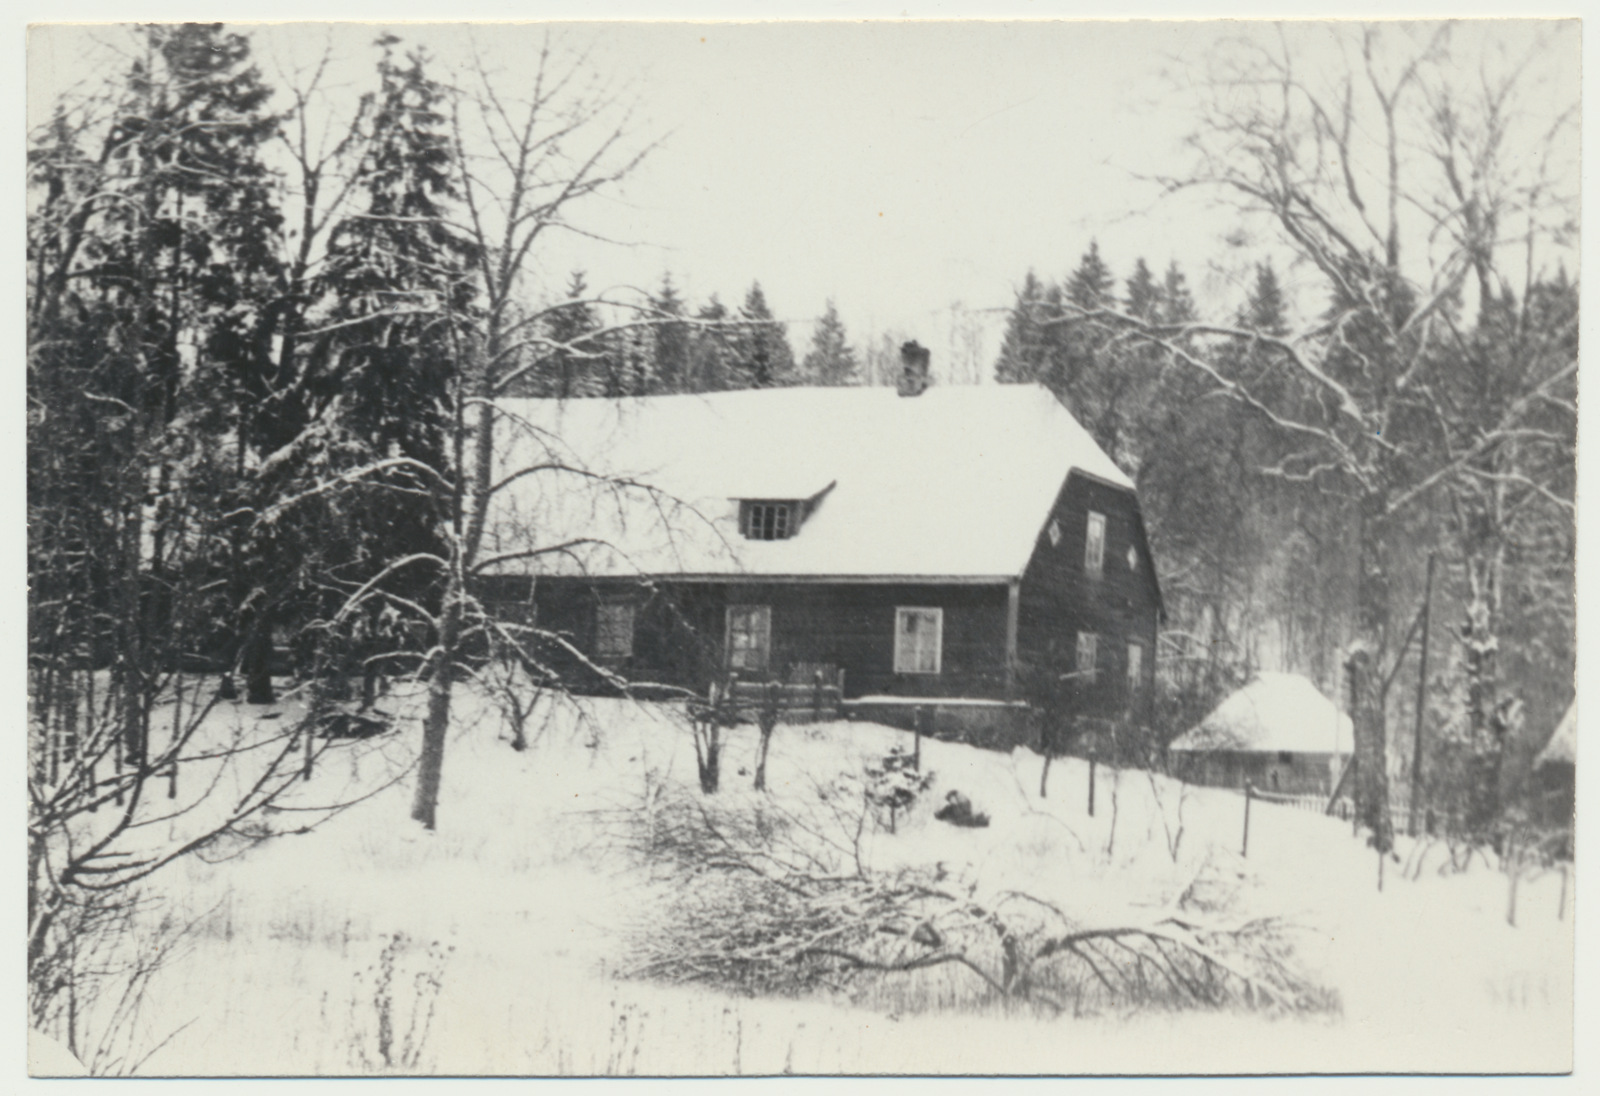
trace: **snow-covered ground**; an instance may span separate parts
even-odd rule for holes
[[[171,1037],[144,1065],[145,1074],[332,1074],[392,1071],[448,1074],[1106,1073],[1431,1071],[1566,1071],[1572,1059],[1573,914],[1557,915],[1564,882],[1554,871],[1520,881],[1514,927],[1507,923],[1508,877],[1479,858],[1466,872],[1439,873],[1445,850],[1402,845],[1378,889],[1378,859],[1346,822],[1259,802],[1252,804],[1248,857],[1240,857],[1242,797],[1099,767],[1095,817],[1087,816],[1088,764],[1057,760],[1040,799],[1041,758],[1023,749],[1009,755],[929,740],[921,748],[936,782],[891,835],[872,837],[874,862],[969,864],[986,888],[1024,887],[1087,922],[1119,919],[1182,886],[1202,864],[1238,885],[1242,907],[1302,924],[1298,958],[1312,977],[1338,994],[1341,1012],[1276,1018],[1250,1013],[1165,1012],[1083,1018],[967,1012],[886,1013],[821,1001],[755,999],[625,978],[626,940],[669,896],[619,848],[618,831],[650,787],[698,795],[689,729],[670,709],[618,701],[565,702],[536,714],[531,748],[515,753],[496,711],[467,691],[449,747],[436,833],[409,821],[409,779],[369,797],[308,834],[273,840],[217,864],[192,856],[151,880],[164,915],[195,925],[181,954],[152,982],[138,1037],[151,1046]],[[779,727],[769,763],[769,795],[781,802],[816,797],[817,786],[911,741],[907,733],[863,722]],[[395,739],[353,744],[326,757],[300,802],[326,802],[381,783],[420,734],[413,718]],[[719,801],[750,802],[755,728],[731,730]],[[985,829],[955,829],[930,817],[952,787],[992,817]],[[387,698],[386,707],[416,712],[416,696]],[[271,825],[293,829],[293,812],[280,813]],[[215,719],[253,711],[229,705]]]

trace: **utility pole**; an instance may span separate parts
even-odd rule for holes
[[[1414,735],[1414,744],[1411,775],[1411,790],[1408,821],[1408,834],[1413,837],[1417,836],[1422,794],[1422,779],[1424,755],[1424,718],[1426,699],[1431,593],[1435,570],[1436,554],[1430,552],[1426,573],[1424,602],[1421,612],[1421,633]]]

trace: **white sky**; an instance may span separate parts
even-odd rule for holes
[[[715,293],[734,306],[756,278],[802,354],[814,319],[833,297],[856,343],[881,330],[919,338],[935,350],[935,370],[988,374],[1013,288],[1031,266],[1051,279],[1065,276],[1094,237],[1120,282],[1141,255],[1158,274],[1176,258],[1202,302],[1229,308],[1240,300],[1259,249],[1225,247],[1234,219],[1193,199],[1165,199],[1141,174],[1178,170],[1187,159],[1179,143],[1192,122],[1173,92],[1222,35],[1239,33],[1228,23],[879,23],[871,24],[577,24],[563,30],[564,45],[592,50],[592,67],[637,106],[632,126],[639,144],[662,141],[615,197],[587,201],[574,220],[619,244],[570,237],[553,241],[536,255],[539,283],[558,294],[572,269],[585,268],[591,288],[657,285],[666,270],[695,304]],[[311,26],[300,24],[250,27],[262,68],[271,83],[332,41],[349,96],[370,85],[378,25]],[[423,44],[445,64],[469,58],[473,42],[505,70],[504,87],[514,92],[544,32],[539,26],[388,25],[409,43]],[[107,65],[93,44],[105,28],[57,27],[36,31],[30,50],[30,117],[46,114],[55,90]],[[980,339],[957,346],[951,306],[979,313]],[[1314,47],[1318,29],[1301,28]]]

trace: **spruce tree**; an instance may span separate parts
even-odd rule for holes
[[[1253,331],[1280,337],[1288,333],[1285,301],[1271,262],[1270,260],[1256,265],[1256,277],[1248,300],[1239,317],[1239,325]]]
[[[1097,241],[1092,240],[1088,251],[1081,256],[1079,265],[1068,278],[1065,284],[1066,297],[1070,303],[1080,309],[1089,310],[1105,306],[1114,302],[1114,277],[1100,255]]]
[[[734,387],[732,363],[734,353],[730,330],[721,326],[730,320],[730,312],[714,293],[707,303],[697,310],[695,316],[700,325],[692,330],[689,340],[689,376],[684,390],[696,392],[719,391]]]
[[[793,384],[796,378],[795,362],[783,324],[774,319],[759,282],[753,282],[738,315],[743,324],[733,336],[734,369],[737,379],[736,387],[768,388]]]
[[[220,565],[221,513],[233,509],[220,443],[228,430],[230,381],[264,356],[282,221],[261,149],[279,127],[245,38],[210,23],[135,28],[131,63],[76,113],[59,112],[29,156],[39,203],[30,216],[30,385],[53,402],[41,407],[31,444],[68,447],[42,463],[30,484],[30,501],[48,499],[82,549],[99,557],[86,569],[88,620],[115,621],[116,636],[96,636],[117,651],[114,667],[129,761],[141,760],[155,668],[181,644],[212,645],[196,602],[176,592],[211,587],[206,572]],[[57,426],[76,435],[49,440]]]
[[[1116,395],[1124,379],[1116,375],[1120,363],[1100,353],[1109,340],[1105,325],[1083,315],[1100,309],[1117,307],[1114,277],[1100,255],[1097,242],[1093,241],[1066,282],[1054,314],[1066,316],[1064,321],[1052,326],[1046,383],[1057,393],[1107,452],[1116,457],[1121,432],[1115,411]]]
[[[1126,308],[1129,314],[1142,319],[1157,320],[1162,312],[1163,288],[1157,284],[1144,259],[1140,257],[1136,260],[1134,273],[1125,282]]]
[[[1169,324],[1181,324],[1196,320],[1197,314],[1192,296],[1188,287],[1186,278],[1174,259],[1169,265],[1163,279],[1161,298],[1161,313],[1162,321]]]
[[[274,586],[288,587],[280,604],[261,607],[296,621],[326,619],[337,611],[340,591],[351,592],[399,558],[439,550],[438,525],[450,502],[445,485],[453,471],[457,332],[473,316],[476,296],[469,277],[476,249],[448,224],[459,195],[459,172],[446,116],[448,89],[431,77],[425,53],[398,54],[399,39],[387,34],[377,40],[380,56],[365,153],[354,177],[352,210],[333,227],[317,291],[316,326],[325,332],[306,345],[297,401],[281,400],[282,414],[260,422],[263,449],[285,452],[258,486],[270,497],[397,459],[403,462],[357,478],[346,491],[297,509],[293,522],[266,532],[258,548]],[[410,600],[428,601],[428,585],[439,577],[418,567],[391,578],[391,589]],[[316,632],[317,645],[333,658],[342,639],[323,630]]]
[[[1046,288],[1040,281],[1034,271],[1029,269],[1017,294],[995,366],[995,379],[1003,383],[1028,383],[1042,380],[1045,373],[1046,337],[1041,322],[1044,317]]]
[[[608,355],[595,335],[602,325],[587,299],[589,292],[584,271],[572,271],[565,292],[566,303],[551,310],[544,322],[545,335],[551,345],[541,372],[545,379],[539,394],[562,399],[604,394],[609,383]]]
[[[859,382],[859,368],[855,349],[848,344],[846,330],[838,315],[834,302],[829,299],[813,333],[812,346],[803,361],[803,377],[807,383],[828,387],[852,385]]]
[[[666,272],[663,276],[661,287],[649,300],[655,322],[651,328],[651,356],[656,388],[667,393],[690,391],[690,340],[688,325],[679,321],[685,312],[685,301],[679,296],[670,274]]]

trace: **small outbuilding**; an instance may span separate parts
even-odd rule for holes
[[[1575,801],[1576,708],[1575,702],[1568,708],[1546,745],[1536,758],[1534,763],[1535,815],[1541,824],[1557,828],[1573,826]]]
[[[1353,722],[1306,678],[1292,673],[1263,672],[1228,697],[1198,725],[1168,745],[1172,774],[1187,782],[1219,787],[1243,788],[1247,782],[1262,791],[1296,795],[1329,794],[1353,751]]]

